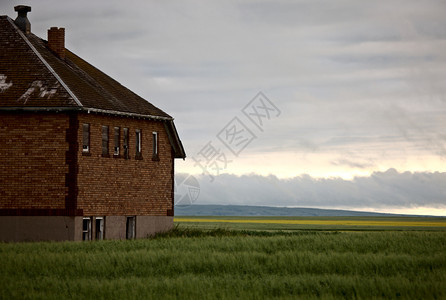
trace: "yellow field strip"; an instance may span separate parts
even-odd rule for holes
[[[267,219],[263,220],[247,219],[213,219],[191,218],[175,218],[174,221],[177,222],[187,222],[210,223],[246,223],[269,224],[285,224],[308,225],[335,225],[358,226],[393,226],[391,227],[400,226],[423,227],[446,227],[446,222],[412,221],[375,221],[347,220],[281,220]]]

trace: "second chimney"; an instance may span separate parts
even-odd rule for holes
[[[51,27],[48,31],[48,47],[58,56],[62,59],[65,59],[65,28],[63,28]]]

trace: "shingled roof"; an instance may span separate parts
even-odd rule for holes
[[[7,16],[0,16],[0,110],[37,110],[58,111],[75,110],[160,120],[164,121],[174,148],[176,157],[185,159],[185,152],[180,141],[171,116],[134,93],[78,56],[65,48],[63,58],[49,48],[48,42],[31,33],[22,32],[14,21]]]

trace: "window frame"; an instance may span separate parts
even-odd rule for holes
[[[90,124],[88,123],[84,123],[82,126],[82,152],[84,155],[90,153]]]
[[[85,241],[90,241],[92,240],[91,219],[90,217],[83,217],[82,230],[82,240]],[[87,225],[86,227],[85,229],[85,225]]]
[[[126,239],[135,239],[136,237],[136,216],[127,216],[126,219]]]
[[[116,126],[114,128],[114,141],[113,156],[115,157],[119,157],[120,155],[120,127]]]
[[[135,129],[135,159],[142,159],[142,130],[140,129]]]
[[[152,133],[152,160],[157,161],[159,161],[159,145],[158,132],[154,131]]]
[[[103,240],[105,237],[105,217],[96,217],[95,220],[95,240]],[[99,226],[99,230],[98,228]]]
[[[129,151],[129,128],[125,127],[123,129],[123,155],[125,159],[129,159],[130,158]]]

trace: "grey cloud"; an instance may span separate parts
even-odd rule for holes
[[[368,177],[357,177],[352,180],[344,180],[339,178],[319,179],[304,175],[290,179],[280,179],[274,176],[247,175],[239,176],[224,174],[216,177],[212,183],[208,176],[197,176],[200,187],[200,195],[195,204],[225,204],[248,205],[285,206],[304,206],[311,207],[344,208],[352,207],[357,208],[408,208],[421,206],[432,207],[446,207],[446,173],[407,172],[399,173],[395,169],[390,169],[385,172],[376,172]]]

